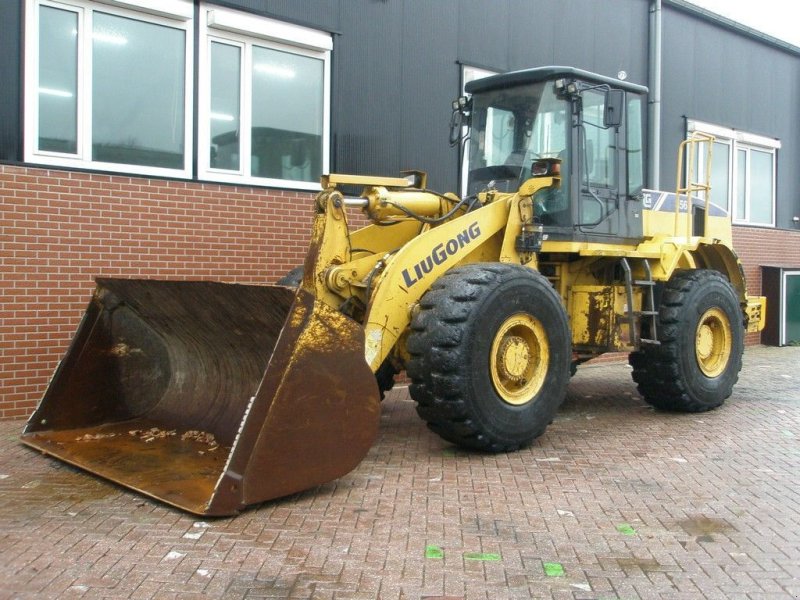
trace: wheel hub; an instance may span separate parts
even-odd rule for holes
[[[524,376],[530,360],[530,352],[526,342],[521,336],[507,336],[501,343],[499,354],[499,361],[498,367],[502,375],[510,380],[518,382],[524,382]]]
[[[724,312],[718,308],[711,308],[702,315],[698,323],[695,339],[696,360],[700,369],[706,376],[711,378],[719,376],[725,369],[731,356],[732,348],[732,333],[730,324]]]
[[[490,370],[493,386],[503,401],[513,405],[522,405],[532,401],[542,387],[549,365],[549,347],[547,337],[541,322],[529,314],[521,313],[511,316],[502,323],[494,337],[490,357]]]

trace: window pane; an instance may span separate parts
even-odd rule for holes
[[[772,224],[773,220],[773,154],[755,150],[750,150],[751,161],[750,182],[750,223]]]
[[[38,150],[76,154],[77,150],[77,93],[78,13],[45,6],[40,6],[39,54],[39,86],[38,90],[39,112],[39,127]]]
[[[641,97],[630,94],[627,106],[627,141],[628,163],[628,193],[633,195],[639,193],[643,187],[644,183],[643,174],[643,162],[642,141],[643,137],[642,118],[642,101]]]
[[[691,145],[687,146],[686,151],[688,155],[687,162],[691,161],[687,168],[687,172],[685,175],[685,184],[688,188],[690,183],[703,181],[705,180],[706,166],[707,146],[707,142],[697,142],[694,152]],[[704,192],[700,192],[700,197],[704,197]]]
[[[713,148],[711,178],[710,177],[711,189],[711,199],[713,203],[726,209],[726,211],[729,205],[729,187],[730,175],[729,171],[730,159],[730,146],[724,143],[714,142]]]
[[[469,147],[468,193],[476,193],[484,189],[492,182],[499,191],[514,191],[530,176],[532,161],[541,156],[562,158],[565,162],[569,158],[564,152],[569,129],[566,102],[557,98],[552,84],[547,85],[543,82],[521,86],[510,93],[506,90],[491,91],[475,97],[472,112],[472,136]],[[561,172],[567,174],[564,178],[564,184],[568,183],[569,165],[565,163]]]
[[[240,167],[240,77],[241,51],[239,47],[212,41],[211,46],[210,132],[211,136],[210,157],[210,167],[214,168],[238,171]]]
[[[517,125],[514,114],[510,111],[495,107],[488,107],[487,112],[487,119],[485,137],[487,142],[485,146],[485,156],[487,164],[504,164],[508,162],[518,162],[521,167],[522,161],[514,161],[513,155],[514,149],[515,129]]]
[[[585,137],[585,151],[586,169],[588,173],[588,182],[590,186],[614,188],[616,181],[616,156],[615,128],[611,127],[606,129],[603,125],[603,118],[605,106],[605,94],[589,90],[583,96],[583,129]]]
[[[93,31],[92,142],[93,160],[107,162],[181,169],[184,165],[184,143],[185,31],[142,21],[95,12]]]
[[[746,205],[747,173],[746,162],[747,164],[747,154],[746,150],[737,150],[737,172],[736,195],[735,218],[740,220],[745,219],[746,215],[745,209]]]
[[[324,64],[322,60],[255,46],[253,50],[252,83],[252,157],[251,172],[252,176],[301,181],[317,181],[322,171],[322,157]]]

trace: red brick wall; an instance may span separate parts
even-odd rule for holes
[[[242,187],[72,172],[0,165],[0,222],[2,226],[0,266],[0,419],[30,415],[75,331],[94,288],[94,276],[153,278],[182,280],[203,279],[243,283],[270,283],[303,261],[309,237],[312,214],[312,194]]]
[[[753,295],[761,294],[761,265],[779,265],[796,267],[800,268],[800,231],[778,230],[768,228],[733,226],[733,233],[734,248],[743,265],[749,293]],[[760,334],[748,334],[745,343],[752,344],[760,342]],[[769,305],[766,313],[771,314]]]
[[[95,276],[157,278],[183,280],[203,279],[243,283],[270,283],[304,260],[311,223],[311,194],[243,187],[61,171],[0,165],[0,222],[2,226],[0,264],[0,419],[30,415],[75,331],[92,292]],[[800,232],[740,227],[734,229],[735,248],[744,262],[751,295],[760,292],[760,265],[782,263],[800,266]],[[758,343],[758,335],[749,335],[748,343]]]

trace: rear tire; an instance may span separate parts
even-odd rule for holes
[[[446,440],[469,448],[493,452],[512,451],[529,444],[544,432],[564,398],[570,376],[571,340],[566,313],[560,298],[545,277],[530,269],[517,265],[490,263],[468,265],[451,270],[436,282],[420,301],[420,310],[413,320],[407,346],[411,358],[407,365],[407,372],[412,381],[410,392],[417,405],[418,413],[433,431]]]
[[[741,368],[744,336],[744,316],[735,293],[729,281],[719,272],[708,270],[690,270],[676,272],[665,286],[659,311],[659,346],[648,346],[629,356],[633,379],[646,402],[661,410],[692,413],[708,411],[721,405],[731,394]]]

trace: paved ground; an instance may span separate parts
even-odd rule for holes
[[[395,390],[384,404],[380,439],[363,463],[347,477],[299,495],[251,509],[237,518],[201,521],[84,474],[17,444],[22,422],[0,422],[0,598],[313,598],[317,599],[516,598],[620,599],[625,598],[799,598],[800,586],[800,348],[749,348],[738,387],[723,409],[697,416],[656,413],[641,402],[624,364],[582,367],[571,383],[567,401],[546,434],[531,449],[508,455],[489,456],[459,451],[431,434],[417,417],[406,390]]]

